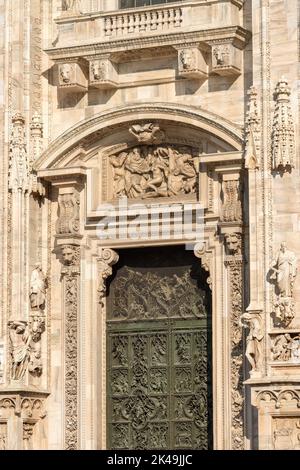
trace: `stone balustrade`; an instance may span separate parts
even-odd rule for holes
[[[103,17],[104,23],[104,32],[105,36],[119,37],[121,36],[140,33],[166,31],[181,27],[183,20],[183,15],[182,8],[176,7],[172,8],[168,7],[169,8],[158,8],[150,10],[139,11],[126,13],[122,11],[112,15],[111,14]]]

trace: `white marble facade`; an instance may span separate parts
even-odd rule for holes
[[[299,104],[300,0],[187,0],[121,9],[119,0],[0,0],[0,148],[0,210],[2,226],[0,243],[0,449],[106,449],[106,282],[122,248],[153,245],[153,241],[136,241],[119,235],[123,226],[116,222],[116,238],[99,240],[97,229],[102,205],[125,196],[148,204],[157,199],[161,209],[186,202],[204,206],[204,240],[194,251],[209,274],[212,297],[214,449],[299,449],[300,409],[300,295],[299,272],[300,246]],[[178,166],[173,179],[163,177],[159,164],[142,170],[139,151],[147,145],[161,145]],[[125,166],[130,159],[140,166],[142,177],[128,189]],[[170,237],[164,244],[186,243]]]

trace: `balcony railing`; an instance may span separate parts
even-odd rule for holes
[[[157,9],[150,11],[133,12],[125,13],[121,11],[112,15],[108,15],[104,17],[104,32],[105,36],[110,36],[114,37],[147,32],[153,32],[169,30],[179,28],[182,24],[183,19],[182,8],[175,7],[177,8],[167,8]]]

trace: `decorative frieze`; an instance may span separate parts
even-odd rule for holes
[[[284,171],[290,171],[295,165],[296,152],[295,137],[295,127],[292,113],[290,100],[291,90],[286,79],[285,78],[281,78],[276,87],[274,95],[276,100],[273,124],[272,142],[273,146],[273,170]]]
[[[184,48],[178,49],[178,72],[180,77],[194,79],[206,79],[208,76],[208,66],[205,60],[204,56],[202,52],[199,48],[195,47],[186,47]]]
[[[85,66],[79,59],[78,61],[68,62],[58,64],[58,81],[60,89],[72,92],[79,92],[83,93],[87,91],[88,87],[88,83],[86,75]]]
[[[275,326],[283,326],[285,327],[289,325],[295,316],[295,302],[293,296],[293,292],[294,284],[297,273],[297,258],[294,252],[288,250],[285,242],[282,242],[277,257],[272,263],[269,275],[270,279],[275,285],[275,293],[276,297],[274,303],[274,309],[275,319],[274,317]]]
[[[133,148],[111,156],[109,160],[113,173],[114,186],[113,193],[114,198],[125,196],[129,198],[138,199],[165,197],[169,197],[187,194],[196,194],[196,189],[197,175],[195,159],[191,149],[187,147],[160,145],[162,146],[142,146]]]
[[[246,121],[245,136],[245,168],[253,170],[259,167],[260,157],[260,142],[261,120],[259,112],[258,99],[258,94],[256,89],[253,85],[248,91],[248,108]]]

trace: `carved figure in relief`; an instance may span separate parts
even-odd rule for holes
[[[24,376],[27,369],[30,358],[30,345],[31,337],[30,333],[29,328],[26,322],[14,321],[10,323],[9,334],[10,332],[11,356],[12,361],[11,372],[11,376],[12,380],[21,380]]]
[[[285,242],[283,242],[280,247],[277,257],[272,263],[270,273],[270,279],[275,281],[275,290],[277,297],[274,303],[274,308],[275,318],[280,321],[283,325],[287,326],[292,320],[295,314],[295,305],[293,297],[293,288],[297,272],[297,260],[296,256],[292,251],[288,250]]]
[[[165,138],[165,131],[161,130],[159,124],[153,123],[147,123],[143,124],[136,124],[132,126],[129,130],[131,134],[135,136],[140,143],[145,144],[160,144]]]
[[[36,263],[35,268],[32,272],[31,276],[30,289],[30,298],[31,308],[36,309],[40,309],[45,303],[46,295],[45,297],[46,291],[46,277],[42,271],[42,267],[40,263]]]
[[[262,340],[264,336],[260,318],[255,315],[246,313],[242,315],[241,320],[242,325],[246,328],[249,328],[249,332],[247,337],[246,356],[252,368],[252,371],[259,371],[261,367],[262,351]]]
[[[289,334],[283,334],[285,335],[280,335],[277,337],[275,339],[272,346],[271,351],[273,354],[273,360],[280,360],[284,361],[289,360],[290,356],[290,351],[288,347],[288,346],[291,340],[291,338]]]
[[[126,196],[130,198],[139,198],[162,197],[172,196],[180,194],[195,193],[196,179],[197,174],[193,158],[188,148],[182,147],[177,150],[169,147],[159,147],[143,146],[141,147],[136,147],[127,152],[122,152],[118,155],[114,155],[110,157],[110,162],[112,166],[114,174],[114,197],[119,197]]]
[[[285,242],[281,243],[281,244],[277,259],[273,261],[272,266],[273,273],[271,278],[276,280],[276,287],[278,291],[278,295],[282,297],[292,297],[294,281],[297,274],[297,259],[294,253],[288,250]]]

